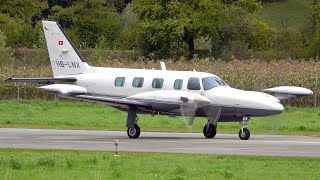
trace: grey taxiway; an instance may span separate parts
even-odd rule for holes
[[[237,134],[219,134],[213,139],[205,139],[201,133],[178,133],[156,132],[142,132],[139,139],[129,139],[125,131],[104,131],[82,130],[66,130],[32,129],[4,128],[0,128],[0,148],[16,148],[39,149],[56,149],[79,150],[90,150],[113,151],[115,150],[114,140],[119,140],[119,151],[150,152],[184,153],[205,154],[226,154],[249,155],[282,156],[319,157],[320,157],[320,137],[291,136],[275,135],[259,135],[253,134],[248,141],[239,140]]]

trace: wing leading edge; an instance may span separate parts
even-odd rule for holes
[[[39,87],[39,89],[45,90],[57,95],[65,97],[75,98],[78,99],[91,101],[103,103],[111,105],[119,105],[134,106],[144,108],[149,108],[153,107],[150,104],[143,102],[131,99],[123,98],[108,96],[102,96],[94,94],[88,94],[87,89],[83,87],[78,86],[69,84],[50,84],[52,85],[47,85]]]
[[[138,100],[133,100],[125,98],[108,97],[106,96],[88,95],[77,95],[73,97],[79,99],[92,101],[104,103],[112,105],[117,104],[123,105],[127,105],[130,106],[130,105],[148,109],[152,107],[150,104],[144,102],[136,101]]]

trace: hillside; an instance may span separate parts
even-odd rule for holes
[[[283,0],[285,1],[276,2],[264,3],[262,4],[263,8],[261,12],[262,17],[266,20],[268,24],[280,30],[283,29],[288,28],[297,30],[304,25],[305,22],[307,17],[306,16],[308,4],[308,0]]]

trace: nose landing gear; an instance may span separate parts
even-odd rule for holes
[[[242,127],[239,132],[239,138],[242,140],[248,140],[250,137],[250,132],[247,128],[247,121],[251,120],[250,119],[250,117],[245,117],[247,116],[243,117],[243,121],[239,122],[242,124]]]

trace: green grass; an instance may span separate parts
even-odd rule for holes
[[[287,22],[287,28],[295,29],[297,30],[303,26],[305,21],[306,21],[307,8],[308,2],[305,0],[286,0],[278,2],[264,3],[262,4],[263,8],[261,12],[262,17],[267,21],[267,23],[275,27],[280,29],[284,29]]]
[[[320,178],[320,158],[277,157],[246,156],[224,155],[197,155],[181,154],[159,153],[138,153],[120,152],[121,155],[116,157],[113,152],[47,150],[25,150],[3,149],[0,152],[0,179],[85,179],[310,179],[314,180]]]
[[[126,113],[120,111],[104,105],[85,102],[71,101],[0,101],[0,127],[13,127],[36,128],[76,129],[118,130],[126,130]],[[283,114],[276,116],[261,118],[254,118],[249,121],[249,128],[253,134],[279,134],[302,135],[309,135],[320,136],[320,109],[306,108],[299,108],[287,107]],[[206,122],[205,118],[196,118],[194,125],[190,129],[186,124],[183,117],[172,118],[164,116],[139,115],[139,125],[143,131],[161,131],[184,132],[202,132],[203,127]],[[218,133],[238,133],[241,126],[239,123],[218,123]]]

